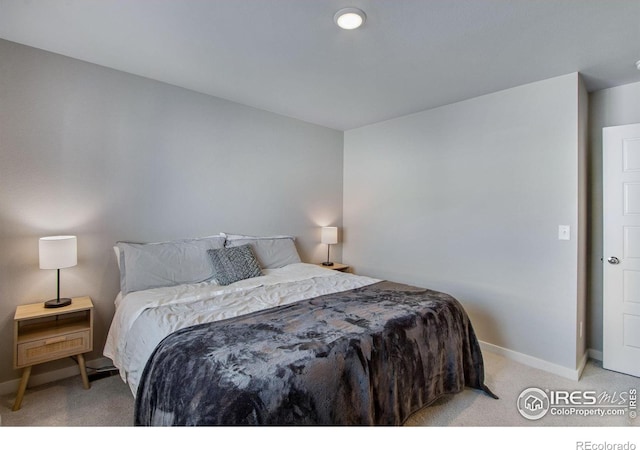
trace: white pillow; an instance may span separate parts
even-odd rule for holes
[[[201,282],[209,280],[214,275],[207,251],[211,249],[223,248],[225,240],[221,235],[203,238],[189,239],[152,243],[140,243],[118,242],[116,246],[119,254],[120,280],[122,295],[136,291],[154,288]]]
[[[280,268],[293,263],[300,263],[301,261],[295,245],[295,237],[285,235],[269,236],[251,236],[236,234],[221,233],[226,239],[225,247],[235,247],[243,245],[250,244],[259,263],[262,269],[269,269]]]

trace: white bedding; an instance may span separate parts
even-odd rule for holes
[[[146,363],[157,344],[170,333],[192,325],[221,320],[318,296],[352,289],[372,284],[381,280],[325,269],[312,264],[296,263],[281,268],[264,270],[263,276],[247,279],[225,286],[207,282],[152,289],[130,293],[116,299],[116,310],[105,345],[104,355],[110,358],[135,396],[139,380]]]

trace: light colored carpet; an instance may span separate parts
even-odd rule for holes
[[[603,369],[599,361],[589,360],[579,381],[574,381],[518,363],[490,352],[483,352],[485,363],[485,380],[488,387],[500,398],[495,400],[474,390],[467,389],[459,394],[445,398],[411,416],[405,425],[414,426],[428,425],[433,426],[454,426],[477,427],[489,426],[516,427],[607,427],[636,426],[640,425],[640,419],[631,419],[629,415],[605,417],[572,415],[560,416],[547,413],[543,418],[533,421],[522,417],[517,409],[517,400],[524,389],[534,387],[544,390],[595,391],[598,395],[602,393],[614,394],[627,393],[632,389],[640,390],[640,379]]]
[[[131,426],[134,409],[134,399],[129,389],[118,375],[93,381],[89,390],[83,389],[80,375],[28,389],[23,400],[21,409],[17,411],[11,411],[15,395],[2,396],[0,406],[1,426],[62,426],[66,427],[89,426]]]
[[[517,398],[524,389],[531,387],[553,390],[590,390],[612,394],[626,392],[634,388],[640,390],[640,379],[602,369],[598,362],[589,361],[580,381],[573,381],[526,366],[489,352],[484,352],[487,384],[501,399],[495,400],[480,392],[468,389],[459,394],[442,399],[430,406],[419,411],[408,420],[406,426],[501,427],[617,427],[636,426],[640,424],[639,419],[630,419],[628,414],[621,417],[609,417],[553,416],[549,414],[537,421],[531,421],[521,416],[516,407]],[[27,389],[21,410],[15,412],[11,411],[14,395],[0,396],[0,418],[2,426],[16,427],[33,426],[76,427],[81,426],[123,427],[132,425],[134,401],[129,389],[117,375],[94,381],[89,390],[84,390],[79,376],[33,388]]]

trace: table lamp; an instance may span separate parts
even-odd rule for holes
[[[71,298],[60,298],[60,269],[72,267],[77,265],[77,240],[76,236],[52,236],[39,238],[39,265],[40,269],[57,269],[57,298],[49,300],[44,303],[45,308],[53,308],[62,307],[71,304]]]
[[[322,263],[322,265],[327,266],[331,266],[335,263],[330,262],[329,253],[331,244],[338,244],[338,231],[337,227],[322,227],[321,234],[321,243],[327,244],[327,261]]]

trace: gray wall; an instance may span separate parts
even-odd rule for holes
[[[590,189],[589,193],[590,213],[589,217],[590,239],[589,243],[590,247],[588,263],[589,267],[589,303],[588,318],[589,326],[588,347],[602,352],[603,347],[602,328],[603,313],[602,309],[603,301],[602,267],[603,231],[602,225],[603,215],[602,190],[602,127],[640,123],[640,82],[626,85],[600,91],[590,94],[589,153],[589,183]]]
[[[342,225],[342,189],[343,133],[240,105],[146,79],[0,40],[0,339],[7,344],[0,346],[0,382],[19,378],[20,372],[12,370],[12,323],[15,306],[55,297],[55,271],[38,270],[38,237],[57,234],[78,235],[78,266],[61,271],[62,295],[91,295],[96,306],[95,346],[90,358],[100,357],[114,309],[112,304],[118,290],[118,273],[112,247],[116,240],[155,241],[215,234],[222,231],[255,234],[287,233],[297,236],[300,254],[306,262],[319,262],[326,258],[326,247],[319,244],[319,225]],[[34,367],[35,374],[69,365],[70,360]],[[340,262],[340,245],[332,247],[332,258]]]
[[[577,74],[570,74],[346,132],[344,155],[344,260],[361,273],[449,292],[463,303],[471,317],[479,338],[487,342],[571,369],[576,368],[578,318],[585,299],[579,299],[579,181],[580,129],[585,96]],[[572,240],[558,241],[558,225],[560,225],[571,225]]]
[[[79,266],[61,271],[63,295],[91,295],[96,303],[96,349],[90,357],[100,357],[117,290],[117,270],[110,246],[118,239],[149,241],[213,234],[220,231],[295,234],[304,260],[322,261],[327,248],[319,245],[318,225],[342,225],[342,133],[149,80],[0,40],[0,302],[1,338],[10,343],[14,306],[55,296],[55,272],[38,270],[37,237],[70,232],[79,235]],[[561,300],[573,296],[575,241],[555,241],[558,224],[580,225],[580,203],[575,200],[575,130],[575,77],[568,75],[347,132],[345,147],[345,259],[360,272],[435,287],[457,294],[469,309],[482,340],[570,366],[568,346],[548,354],[537,348],[558,346],[557,330],[585,314],[579,301],[575,312]],[[640,82],[594,93],[589,96],[589,207],[587,347],[602,350],[602,222],[601,128],[640,122]],[[0,383],[20,376],[11,369],[11,347],[3,345],[0,349]],[[549,337],[533,333],[538,326],[554,331]],[[62,366],[67,362],[37,367],[34,373]],[[340,261],[340,245],[332,247],[332,259]],[[583,91],[579,91],[579,104],[586,104]]]

